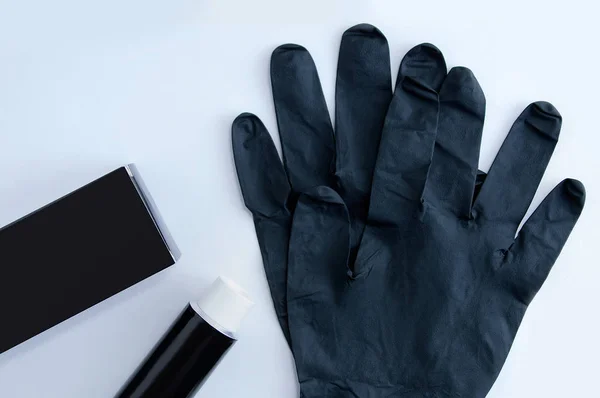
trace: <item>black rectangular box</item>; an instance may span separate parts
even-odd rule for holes
[[[134,165],[118,169],[44,207],[0,229],[0,353],[5,351],[175,263],[179,256],[178,249],[173,242],[141,180]]]

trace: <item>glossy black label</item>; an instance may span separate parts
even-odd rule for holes
[[[188,305],[169,330],[160,341],[117,396],[119,398],[186,398],[192,394],[211,371],[235,340],[222,334],[211,326]]]

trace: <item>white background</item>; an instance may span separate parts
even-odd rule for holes
[[[450,66],[465,65],[473,69],[487,96],[487,114],[480,166],[486,171],[514,119],[529,102],[541,99],[552,102],[565,118],[560,141],[533,206],[564,177],[577,177],[587,185],[588,199],[584,213],[551,274],[528,311],[507,362],[489,398],[596,397],[600,350],[598,231],[600,219],[600,157],[598,51],[600,24],[594,2],[588,0],[484,1],[366,1],[188,0],[20,1],[0,0],[0,225],[4,225],[123,164],[135,162],[182,251],[183,257],[175,266],[7,352],[0,355],[0,398],[103,398],[114,395],[188,301],[194,298],[219,274],[227,275],[246,287],[257,304],[244,326],[240,339],[196,397],[298,397],[292,358],[280,331],[271,305],[251,217],[242,204],[230,148],[230,123],[240,111],[257,113],[276,136],[268,70],[270,53],[279,44],[292,41],[307,46],[316,61],[329,105],[332,111],[338,47],[342,32],[355,23],[368,22],[380,27],[390,42],[394,75],[403,54],[414,45],[428,40],[442,49]]]

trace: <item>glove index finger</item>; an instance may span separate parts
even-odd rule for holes
[[[345,199],[351,213],[361,213],[369,199],[373,171],[375,164],[382,130],[385,118],[392,96],[391,70],[389,48],[386,38],[376,27],[366,24],[361,24],[348,29],[344,34],[341,42],[337,69],[336,92],[335,123],[336,157],[336,172],[341,196]]]
[[[418,204],[422,196],[435,144],[439,110],[439,103],[437,91],[446,73],[445,61],[440,51],[430,44],[422,44],[410,50],[403,60],[400,69],[400,76],[386,117],[374,174],[369,213],[369,220],[388,224],[403,225],[406,221],[405,217],[411,212],[405,204]]]
[[[455,67],[449,73],[440,91],[440,108],[438,129],[433,157],[426,184],[424,196],[426,201],[430,202],[437,208],[445,208],[462,218],[469,218],[478,172],[478,164],[481,140],[484,123],[485,107],[486,103],[484,94],[474,75],[469,69],[462,67]]]
[[[282,148],[284,166],[293,190],[297,192],[316,186],[332,184],[335,150],[333,128],[315,64],[310,54],[304,47],[293,44],[286,44],[274,49],[271,59],[271,79],[274,102]]]
[[[286,204],[291,189],[284,169],[271,137],[266,128],[259,118],[249,113],[243,113],[236,118],[232,125],[232,144],[235,164],[244,201],[248,209],[255,215],[261,215],[267,218],[282,215],[289,215]]]

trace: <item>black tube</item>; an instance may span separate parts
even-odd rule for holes
[[[203,319],[193,305],[189,304],[185,309],[142,364],[115,398],[186,398],[196,391],[206,377],[236,340],[226,332],[222,332],[216,329]]]

